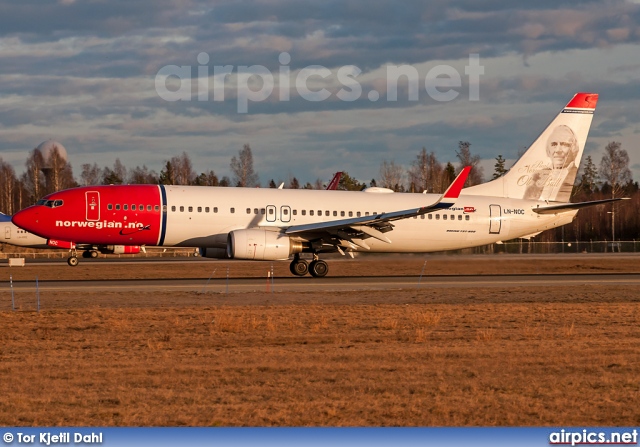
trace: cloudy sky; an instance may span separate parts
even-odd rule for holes
[[[229,160],[248,142],[262,183],[296,176],[303,181],[328,180],[336,170],[345,170],[362,181],[377,177],[382,160],[408,166],[422,147],[435,151],[441,162],[455,161],[458,140],[470,140],[472,152],[482,157],[487,179],[499,154],[513,162],[522,148],[528,146],[577,90],[597,92],[600,98],[586,150],[599,163],[605,143],[618,140],[629,153],[635,180],[640,180],[640,45],[640,3],[628,0],[582,1],[444,0],[406,1],[328,0],[312,2],[287,0],[224,1],[168,0],[59,0],[9,0],[0,3],[0,156],[22,173],[27,152],[46,139],[53,138],[65,146],[77,177],[84,162],[111,166],[117,157],[127,166],[145,165],[159,172],[164,161],[186,150],[199,172],[212,169],[219,175],[230,175]],[[395,102],[388,88],[390,70],[407,70],[417,77],[417,83],[401,76]],[[477,54],[483,71],[476,86],[469,74],[470,54]],[[242,71],[259,74],[248,79],[236,75]],[[449,92],[456,98],[446,99],[436,92]],[[247,113],[238,113],[246,97]]]

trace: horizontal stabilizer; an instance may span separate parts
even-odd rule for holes
[[[541,207],[533,208],[533,211],[539,214],[555,214],[564,212],[577,210],[583,208],[624,200],[628,200],[630,198],[614,198],[612,199],[574,203],[567,203],[556,205]]]

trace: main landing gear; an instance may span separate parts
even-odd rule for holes
[[[86,259],[91,258],[95,259],[96,258],[99,256],[98,252],[94,250],[86,250],[82,253],[82,257]]]
[[[323,277],[327,275],[328,271],[328,265],[325,261],[318,259],[318,255],[314,254],[314,258],[309,264],[305,259],[300,259],[299,255],[295,254],[293,260],[290,265],[290,270],[292,274],[299,276],[303,276],[309,273],[314,277]]]

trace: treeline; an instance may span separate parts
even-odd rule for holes
[[[144,165],[128,168],[117,158],[112,166],[100,167],[95,163],[82,165],[78,177],[74,176],[72,166],[54,149],[46,159],[37,148],[30,152],[25,163],[25,172],[17,176],[12,166],[0,159],[0,211],[10,215],[34,203],[41,197],[58,190],[79,186],[118,184],[154,184],[257,187],[261,186],[258,173],[254,170],[252,148],[246,144],[230,162],[231,177],[218,175],[214,170],[196,170],[187,152],[164,161],[160,173]],[[582,172],[578,175],[572,198],[573,202],[605,199],[613,197],[632,197],[630,201],[581,210],[573,223],[557,230],[545,232],[535,240],[554,242],[563,240],[567,241],[610,240],[614,235],[617,240],[638,238],[640,231],[640,194],[637,183],[632,180],[628,155],[618,142],[609,142],[598,166],[589,155],[584,159]],[[433,151],[420,150],[408,168],[387,159],[381,163],[377,178],[363,183],[344,172],[338,187],[343,190],[361,190],[368,186],[389,188],[397,192],[440,193],[448,187],[463,166],[473,166],[465,187],[476,185],[484,181],[483,169],[480,165],[480,157],[471,153],[471,143],[460,140],[456,153],[457,163],[439,161]],[[292,176],[285,182],[270,180],[266,185],[275,189],[283,182],[288,189],[324,189],[329,179],[303,182]],[[504,158],[500,154],[496,159],[491,179],[497,178],[507,172]]]

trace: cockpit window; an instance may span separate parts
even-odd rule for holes
[[[52,208],[63,206],[63,200],[51,200],[41,199],[35,204],[45,206]]]

